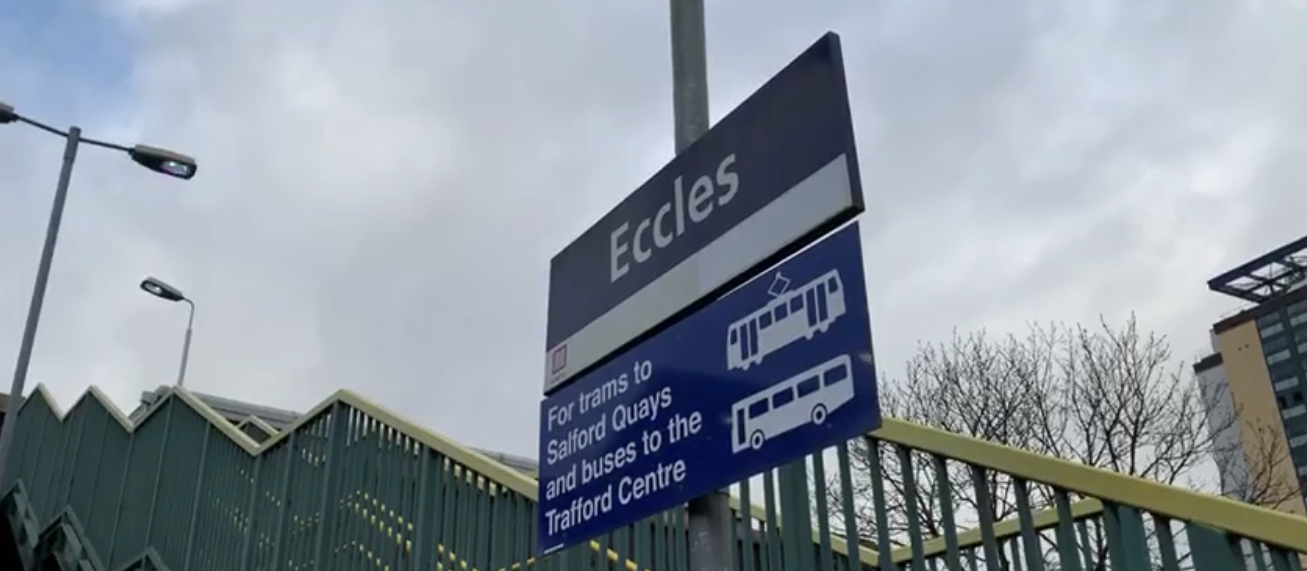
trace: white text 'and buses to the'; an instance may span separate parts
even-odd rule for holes
[[[610,283],[615,283],[630,271],[630,263],[627,257],[637,265],[649,260],[657,250],[668,247],[687,230],[686,217],[692,223],[701,223],[711,216],[715,206],[724,207],[734,198],[740,186],[740,176],[731,168],[737,159],[734,153],[720,161],[715,173],[715,179],[705,174],[698,177],[689,188],[688,204],[682,175],[675,177],[672,200],[661,205],[652,217],[638,221],[632,233],[630,221],[623,222],[610,233]]]
[[[684,460],[679,459],[667,464],[659,463],[653,471],[637,476],[623,476],[617,483],[615,489],[612,484],[607,485],[603,492],[592,496],[579,496],[573,499],[565,509],[554,508],[545,512],[546,523],[549,535],[554,535],[612,510],[616,501],[617,505],[626,505],[684,482],[687,476],[687,469]]]
[[[561,472],[557,472],[540,482],[545,500],[551,501],[585,486],[613,475],[622,475],[622,471],[633,468],[636,461],[642,457],[651,457],[659,452],[665,442],[673,444],[695,436],[703,429],[703,417],[700,412],[694,411],[688,414],[674,413],[667,420],[665,432],[654,426],[640,432],[640,437],[628,439],[626,444],[610,449],[595,457],[581,457]]]

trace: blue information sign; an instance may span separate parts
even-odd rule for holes
[[[542,401],[539,485],[539,539],[543,551],[557,550],[636,521],[827,446],[879,428],[880,418],[860,236],[855,222],[568,385]]]

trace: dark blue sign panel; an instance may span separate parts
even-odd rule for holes
[[[878,428],[880,416],[859,231],[854,223],[582,377],[542,401],[539,485],[539,541],[545,552],[568,546],[654,514],[812,452]]]
[[[668,320],[691,310],[699,301],[717,295],[861,212],[863,206],[845,78],[838,36],[828,33],[555,257],[551,262],[545,365],[545,389],[547,393]]]

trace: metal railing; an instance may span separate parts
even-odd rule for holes
[[[134,424],[94,387],[64,414],[42,386],[21,408],[6,491],[21,481],[41,526],[68,511],[82,521],[82,533],[109,570],[119,568],[148,550],[174,570],[408,570],[509,571],[537,567],[549,570],[686,571],[685,510],[673,510],[548,557],[536,559],[536,481],[349,392],[342,390],[279,433],[249,421],[233,426],[185,389],[175,389]],[[748,571],[906,569],[1090,570],[1095,569],[1297,570],[1307,545],[1307,519],[1271,511],[894,420],[875,433],[735,485],[734,568]],[[270,432],[261,444],[244,431]],[[1004,510],[977,509],[1010,502]],[[996,522],[996,512],[1016,515]]]

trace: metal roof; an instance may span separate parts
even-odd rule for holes
[[[191,391],[191,393],[207,404],[226,419],[234,424],[238,424],[251,416],[256,417],[278,430],[283,430],[294,422],[301,413],[234,400],[203,393]],[[527,475],[534,477],[538,470],[538,463],[534,459],[501,452],[469,447],[470,449]],[[150,406],[158,400],[168,387],[161,385],[158,389],[151,391],[143,391],[141,395],[141,406],[132,413],[133,418],[143,416]]]
[[[1247,301],[1260,304],[1301,285],[1307,276],[1307,235],[1242,264],[1209,280],[1208,287],[1213,291],[1226,294]]]

